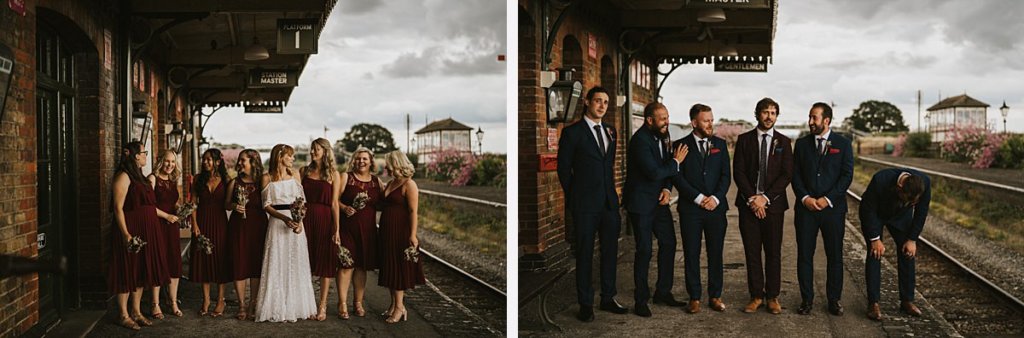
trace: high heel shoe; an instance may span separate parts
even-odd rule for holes
[[[362,305],[362,302],[354,302],[354,308],[356,316],[361,317],[365,317],[366,313],[366,312]]]
[[[159,303],[153,303],[153,311],[151,312],[151,316],[156,319],[161,320],[163,320],[165,317],[160,307],[159,308]]]
[[[212,318],[216,318],[222,316],[226,306],[225,300],[223,299],[219,299],[214,310],[210,315]]]
[[[141,327],[129,316],[122,316],[119,321],[118,325],[132,330],[137,331],[141,330]]]
[[[342,304],[338,309],[339,312],[338,317],[343,320],[348,320],[350,319],[350,315],[348,311],[347,307],[343,302]]]
[[[392,313],[394,314],[393,315],[385,320],[386,323],[393,324],[397,323],[401,321],[406,321],[407,319],[407,311],[403,310],[404,311]]]
[[[145,326],[150,326],[154,324],[145,317],[145,316],[140,313],[139,313],[132,316],[132,320],[134,320],[138,325]]]
[[[198,315],[201,317],[208,315],[209,311],[210,303],[207,301],[205,301],[198,312]]]
[[[240,304],[238,314],[236,315],[236,319],[244,321],[248,318],[248,312],[247,310],[248,306],[244,304]]]
[[[318,311],[314,319],[317,321],[323,321],[325,320],[327,316],[326,311],[326,304],[324,304],[318,308]]]

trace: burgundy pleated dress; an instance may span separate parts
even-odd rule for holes
[[[200,249],[196,238],[192,239],[190,258],[191,262],[190,271],[190,280],[199,283],[226,283],[233,282],[230,255],[228,246],[227,225],[227,216],[224,206],[226,190],[226,180],[222,178],[212,193],[206,185],[194,185],[197,192],[198,204],[195,212],[197,224],[202,235],[210,239],[213,245],[212,254],[207,254]]]
[[[395,190],[384,196],[379,234],[380,252],[379,260],[380,266],[378,285],[395,290],[402,290],[413,289],[415,285],[425,284],[425,279],[422,267],[422,261],[414,262],[405,260],[404,250],[411,246],[410,240],[411,234],[411,211],[401,186]]]
[[[245,207],[246,208],[245,219],[240,212],[232,211],[228,224],[228,246],[232,260],[232,278],[237,281],[252,278],[260,278],[261,274],[268,222],[268,215],[262,207],[262,195],[257,183],[247,183],[236,177],[235,182],[235,190],[242,189],[248,192],[248,200]],[[237,203],[237,195],[232,191],[232,203]]]
[[[166,259],[166,264],[170,278],[180,278],[182,275],[182,261],[180,243],[180,235],[178,223],[170,223],[160,218],[161,228],[164,232],[164,255]],[[177,211],[177,203],[179,196],[176,182],[171,180],[164,180],[155,175],[156,179],[155,189],[156,207],[160,210],[169,214],[175,215]]]
[[[311,272],[313,276],[335,278],[340,268],[337,246],[333,241],[333,228],[331,208],[333,189],[332,183],[303,176],[302,184],[306,200],[307,211],[303,223],[307,240]]]
[[[136,236],[147,242],[138,253],[131,253],[127,251],[122,234],[117,228],[112,231],[112,252],[113,256],[108,275],[108,290],[113,294],[130,292],[139,287],[150,288],[168,283],[170,279],[165,259],[162,255],[163,249],[161,223],[156,213],[156,198],[153,190],[147,181],[138,182],[132,181],[129,186],[123,207],[125,222],[128,231],[132,236]]]
[[[379,181],[376,176],[372,176],[369,182],[360,181],[354,174],[349,174],[346,186],[340,197],[341,203],[351,206],[358,194],[363,192],[367,194],[368,199],[364,208],[356,211],[352,216],[341,215],[341,237],[342,245],[351,252],[354,263],[354,267],[366,270],[373,270],[379,267],[377,256],[378,247],[377,243],[378,232],[376,224],[376,217],[377,205],[382,194]]]

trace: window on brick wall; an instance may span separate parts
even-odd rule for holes
[[[650,90],[652,81],[651,76],[651,67],[638,60],[633,60],[630,66],[630,70],[632,82],[634,85]]]

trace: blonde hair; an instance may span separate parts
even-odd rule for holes
[[[364,153],[368,154],[369,158],[370,165],[369,170],[371,174],[375,174],[377,171],[377,165],[374,159],[374,153],[369,149],[360,145],[351,155],[346,165],[348,172],[355,172],[354,163],[356,158],[360,153]]]
[[[387,154],[385,158],[385,162],[388,167],[391,168],[391,175],[396,177],[411,178],[415,172],[415,168],[407,157],[398,149]]]
[[[303,169],[301,173],[303,177],[306,177],[311,169],[318,169],[320,175],[320,179],[328,182],[332,182],[336,168],[336,162],[330,142],[324,138],[318,138],[310,144],[310,153],[315,147],[319,147],[324,153],[321,157],[318,168],[313,166],[318,163],[312,159],[312,154],[310,154],[310,163],[305,167]]]
[[[294,150],[291,146],[284,144],[277,144],[272,149],[269,164],[269,170],[272,180],[276,181],[280,179],[278,166],[281,158],[286,155],[294,155]],[[285,170],[288,175],[293,175],[292,167],[286,167]]]
[[[154,173],[162,173],[165,166],[163,159],[168,155],[174,155],[175,161],[174,159],[175,166],[173,171],[168,175],[168,179],[172,181],[176,181],[180,177],[181,173],[179,159],[176,152],[172,150],[168,149],[161,152],[156,165],[154,169]]]

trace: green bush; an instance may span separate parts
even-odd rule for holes
[[[931,149],[931,135],[926,132],[916,132],[908,134],[904,146],[904,152],[903,156],[908,157],[931,157],[930,147]]]
[[[473,170],[473,177],[470,185],[485,186],[493,186],[504,187],[506,180],[506,160],[504,156],[493,154],[483,154],[478,159]]]
[[[997,151],[996,158],[993,166],[1003,168],[1019,169],[1024,168],[1024,135],[1016,135],[1006,138]]]

